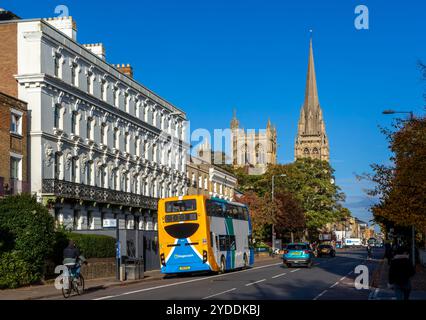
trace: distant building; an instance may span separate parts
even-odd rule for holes
[[[30,192],[28,179],[27,154],[27,107],[26,103],[15,98],[0,92],[0,196],[18,194],[24,192]]]
[[[277,163],[277,132],[275,126],[274,127],[268,119],[266,130],[248,130],[246,131],[242,128],[240,128],[240,124],[236,116],[236,111],[231,122],[231,127],[232,163],[235,168],[243,167],[247,168],[248,174],[257,175],[265,173],[268,165]]]
[[[298,125],[298,130],[295,145],[295,159],[306,158],[318,159],[326,161],[329,161],[329,145],[325,127],[325,123],[319,101],[313,54],[312,40],[311,38],[310,45],[307,78],[304,104],[303,104]]]
[[[203,195],[215,197],[231,201],[235,201],[235,192],[238,182],[236,176],[216,165],[212,164],[200,157],[190,156],[187,162],[187,179],[189,182],[188,191],[188,195]]]

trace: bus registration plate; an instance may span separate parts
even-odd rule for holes
[[[179,267],[179,270],[190,270],[190,267],[188,266],[183,266]]]

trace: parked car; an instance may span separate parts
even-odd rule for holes
[[[331,257],[335,257],[336,253],[335,249],[330,245],[320,245],[317,249],[317,257],[320,257],[326,255]]]
[[[309,244],[305,243],[292,243],[288,244],[284,251],[283,257],[283,265],[289,267],[295,265],[305,265],[309,268],[311,268],[313,264],[313,260],[314,256]]]

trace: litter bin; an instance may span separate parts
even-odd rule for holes
[[[125,261],[124,261],[126,277],[126,280],[134,280],[143,279],[144,275],[143,263],[143,259],[132,258],[126,257]]]

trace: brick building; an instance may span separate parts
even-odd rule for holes
[[[23,192],[29,192],[27,164],[27,107],[26,103],[10,96],[0,92],[0,182],[0,196],[16,194]]]

